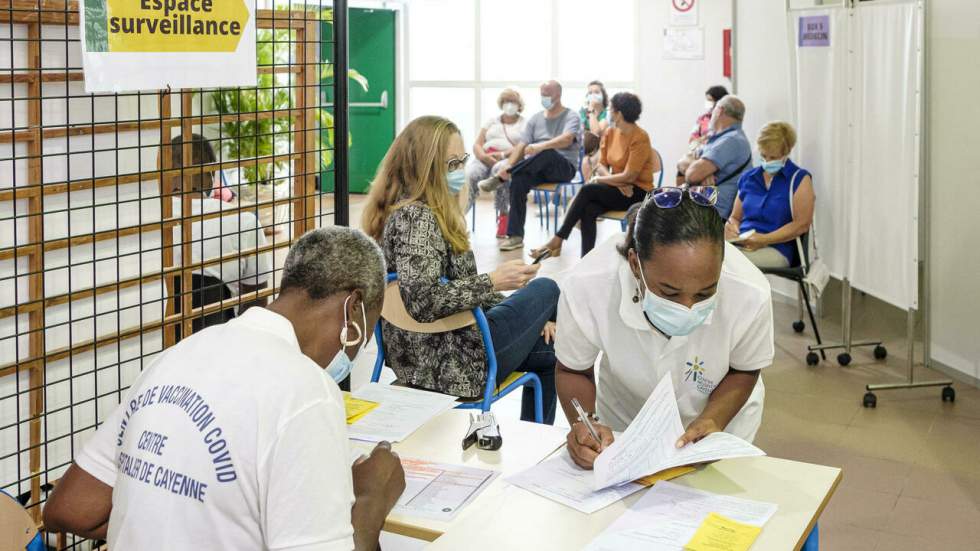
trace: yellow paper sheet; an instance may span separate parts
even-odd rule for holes
[[[657,482],[673,479],[696,470],[696,468],[692,466],[680,466],[661,471],[636,480],[633,482],[648,487],[652,486]]]
[[[344,391],[344,402],[346,413],[346,423],[350,425],[362,418],[379,405],[378,403],[354,398],[348,393]]]
[[[689,542],[684,546],[685,551],[747,551],[761,532],[761,528],[741,523],[715,513],[710,513]]]

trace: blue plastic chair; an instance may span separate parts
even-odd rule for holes
[[[816,522],[814,526],[803,545],[801,548],[801,551],[818,551],[819,547],[819,538],[818,525]]]
[[[478,307],[471,310],[473,321],[481,333],[487,360],[487,377],[482,399],[463,402],[456,409],[479,409],[487,413],[493,404],[517,388],[526,385],[531,385],[534,393],[534,417],[536,423],[543,423],[543,402],[541,381],[536,374],[516,372],[511,375],[498,387],[496,383],[497,363],[488,323],[482,308]],[[392,284],[398,281],[398,273],[389,273],[386,278],[389,287],[386,291],[386,298],[381,317],[392,323],[391,314],[396,313],[400,316],[407,316],[407,311],[401,312],[404,308],[398,288]],[[370,382],[379,382],[385,356],[380,319],[375,328],[375,336],[378,347],[378,354]],[[441,329],[443,331],[452,330],[456,328]],[[458,327],[468,326],[465,324]]]
[[[627,215],[627,211],[608,211],[598,218],[601,220],[603,219],[610,220],[618,220],[621,225],[621,229],[624,233],[627,229],[628,224]],[[665,170],[663,164],[662,158],[660,155],[659,151],[656,151],[659,159],[661,168],[655,189],[662,187],[663,178]]]
[[[581,171],[584,153],[580,147],[576,172],[571,181],[554,183],[543,183],[533,187],[534,199],[538,206],[539,223],[543,223],[547,231],[551,230],[550,224],[551,218],[550,207],[554,205],[554,220],[555,230],[557,232],[560,207],[564,205],[567,209],[568,197],[569,192],[574,197],[575,186],[582,186],[585,182]],[[545,209],[542,217],[542,205]]]

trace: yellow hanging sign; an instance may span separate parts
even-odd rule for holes
[[[104,0],[107,6],[105,18],[108,52],[235,52],[246,28],[250,13],[243,0]]]

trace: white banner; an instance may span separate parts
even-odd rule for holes
[[[80,0],[79,5],[81,21],[81,39],[86,92],[120,92],[124,91],[229,86],[254,86],[256,82],[256,57],[255,0]]]

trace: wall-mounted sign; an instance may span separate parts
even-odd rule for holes
[[[818,15],[816,16],[801,16],[799,19],[798,42],[799,47],[825,47],[830,46],[830,17],[827,15]]]
[[[664,31],[664,49],[663,58],[669,60],[693,60],[704,59],[704,29],[699,27],[689,28],[682,27],[680,28],[666,28]]]
[[[84,70],[86,92],[109,92],[133,90],[230,86],[254,86],[256,82],[256,68],[254,0],[83,0],[80,4]]]
[[[669,24],[672,26],[696,26],[698,23],[698,8],[696,0],[671,0],[671,4]]]

